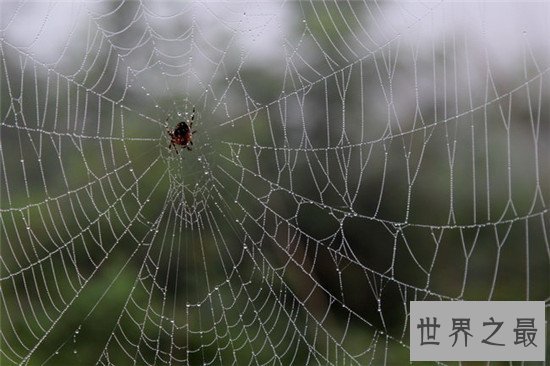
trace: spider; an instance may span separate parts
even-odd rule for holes
[[[195,107],[193,107],[192,113],[190,117],[187,121],[183,121],[179,122],[173,130],[167,128],[166,130],[168,134],[171,138],[169,146],[169,149],[171,149],[173,145],[177,154],[179,154],[177,147],[179,145],[191,151],[192,149],[190,145],[193,145],[192,138],[194,133],[198,131],[192,131],[192,128],[195,115]],[[166,123],[170,117],[169,115],[166,120]]]

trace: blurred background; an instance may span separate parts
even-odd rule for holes
[[[549,195],[550,5],[544,2],[380,2],[364,1],[165,2],[111,1],[54,3],[3,1],[0,5],[0,202],[1,364],[92,365],[358,364],[393,365],[408,363],[408,308],[411,300],[542,300],[548,305],[550,293]],[[195,107],[193,151],[169,149],[167,129],[189,120]]]

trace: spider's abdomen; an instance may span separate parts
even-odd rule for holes
[[[192,139],[192,134],[190,129],[186,122],[180,122],[176,127],[171,136],[172,136],[172,143],[176,145],[180,145],[185,146],[189,144],[189,143]]]
[[[179,153],[175,146],[180,145],[189,150],[193,150],[190,145],[193,145],[192,138],[193,131],[191,129],[193,125],[194,113],[194,108],[193,113],[190,120],[188,122],[182,121],[177,124],[174,130],[167,129],[167,133],[168,133],[171,139],[169,147],[174,146],[176,153]]]

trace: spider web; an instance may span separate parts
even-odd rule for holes
[[[549,300],[548,173],[550,50],[547,40],[549,7],[544,3],[380,3],[367,1],[319,2],[122,2],[55,3],[1,2],[0,61],[1,327],[0,364],[97,364],[101,365],[210,364],[397,364],[408,362],[408,305],[411,300]],[[193,107],[197,109],[193,151],[170,152],[166,129],[187,118]]]

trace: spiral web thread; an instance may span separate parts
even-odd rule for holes
[[[544,27],[538,20],[508,22],[511,64],[502,63],[492,37],[521,5],[513,3],[500,4],[335,2],[155,3],[136,1],[77,3],[18,2],[1,3],[1,145],[1,329],[0,358],[2,364],[45,364],[71,360],[85,364],[390,364],[408,360],[408,303],[412,300],[548,300],[550,249],[548,238],[548,106],[549,50],[536,45],[536,32]],[[193,152],[169,150],[166,129],[187,118],[194,105],[197,110]],[[549,15],[547,3],[529,3],[527,11]]]

